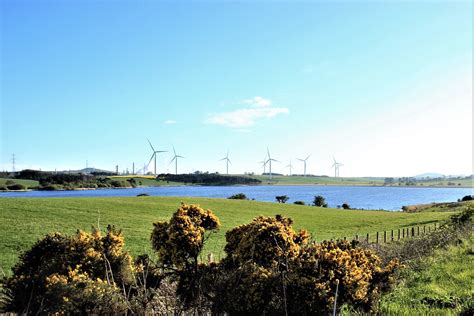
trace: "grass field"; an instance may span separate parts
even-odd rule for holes
[[[381,305],[381,314],[390,315],[457,315],[468,308],[469,304],[474,308],[474,271],[473,267],[474,263],[474,254],[472,250],[472,239],[459,246],[452,246],[447,249],[439,250],[431,257],[424,259],[422,268],[418,271],[412,270],[405,270],[402,275],[403,281],[391,292],[382,298]]]
[[[9,180],[13,181],[18,184],[22,184],[28,187],[37,186],[39,185],[39,182],[34,180],[13,179],[4,178],[0,178],[0,185],[4,185],[7,183],[5,182]]]
[[[381,178],[351,178],[337,177],[339,178],[331,177],[317,177],[289,176],[273,176],[271,181],[268,176],[256,175],[251,177],[261,180],[263,184],[288,185],[304,185],[302,184],[311,185],[362,185],[366,186],[377,185],[383,185],[385,179]]]
[[[10,267],[16,262],[19,253],[27,249],[39,238],[49,232],[58,231],[65,233],[73,233],[78,229],[88,230],[99,222],[103,230],[109,223],[123,229],[126,239],[126,247],[134,255],[151,252],[149,239],[152,229],[152,223],[161,220],[168,220],[173,212],[179,207],[180,202],[199,204],[214,211],[221,221],[222,228],[210,238],[205,251],[214,253],[217,259],[223,256],[222,250],[225,243],[225,232],[233,227],[249,222],[258,215],[272,216],[279,214],[293,218],[296,229],[305,228],[318,240],[347,237],[410,226],[427,224],[447,218],[454,212],[432,212],[412,213],[329,209],[295,205],[236,200],[179,197],[117,197],[112,198],[0,198],[0,266],[6,273],[10,273]]]

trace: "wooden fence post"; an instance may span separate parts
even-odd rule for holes
[[[437,223],[434,223],[434,231],[436,231],[436,230],[437,226],[436,228],[437,224],[436,226]]]
[[[420,228],[421,227],[417,226],[417,236],[421,235],[420,234]]]
[[[405,238],[405,228],[403,228],[402,231],[402,238]]]
[[[391,241],[395,240],[394,239],[394,233],[392,228],[391,233]]]
[[[396,240],[400,240],[400,229],[398,229],[398,239]]]
[[[379,233],[377,230],[376,235],[376,244],[380,243],[379,242]]]
[[[368,244],[369,242],[369,233],[367,233],[367,235],[366,240]]]
[[[423,234],[426,234],[426,225],[424,225],[423,228]]]
[[[359,236],[360,235],[356,234],[355,238],[358,242],[359,238]]]
[[[388,242],[386,240],[386,231],[384,231],[384,243]]]
[[[412,237],[416,236],[415,235],[415,229],[416,228],[412,227]]]

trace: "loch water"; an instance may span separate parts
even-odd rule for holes
[[[364,186],[294,186],[263,186],[177,186],[147,187],[124,189],[108,189],[65,191],[39,191],[17,192],[0,192],[0,198],[9,197],[36,197],[40,198],[67,197],[119,197],[134,196],[145,193],[151,196],[175,196],[221,198],[226,198],[237,193],[243,193],[250,199],[254,199],[258,201],[274,202],[276,196],[285,195],[289,197],[288,204],[298,200],[311,204],[315,195],[322,195],[331,208],[347,202],[352,208],[369,209],[400,210],[402,206],[435,202],[451,202],[456,201],[466,195],[472,195],[474,192],[473,188],[444,188],[422,187],[386,187]]]

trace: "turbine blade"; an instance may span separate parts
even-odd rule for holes
[[[155,153],[162,153],[167,152],[169,151],[155,151]]]
[[[312,154],[311,154],[307,156],[305,160],[308,160]]]
[[[155,152],[155,150],[151,143],[149,139],[147,139],[148,142],[153,151]]]
[[[175,156],[176,156],[176,152],[173,144],[173,151]]]
[[[153,159],[155,155],[155,153],[153,153],[147,165],[148,166],[151,162]]]
[[[176,158],[176,156],[174,156],[171,160],[169,164],[170,165],[172,164],[170,163],[174,163],[173,162]]]

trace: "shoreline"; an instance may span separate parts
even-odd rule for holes
[[[50,190],[33,190],[29,189],[21,190],[1,190],[0,193],[4,193],[15,192],[13,193],[25,192],[42,191],[49,192],[72,191],[106,190],[111,189],[111,190],[118,189],[141,189],[146,188],[169,187],[214,187],[212,186],[219,187],[241,187],[264,186],[303,186],[326,187],[370,187],[393,188],[422,188],[431,189],[435,188],[446,189],[474,189],[474,185],[472,186],[411,186],[390,186],[380,185],[358,184],[319,184],[311,183],[307,184],[293,183],[263,183],[265,184],[247,185],[243,184],[227,185],[209,185],[193,184],[171,185],[146,186],[128,187],[119,187],[97,188],[75,188],[71,190],[64,189]]]

